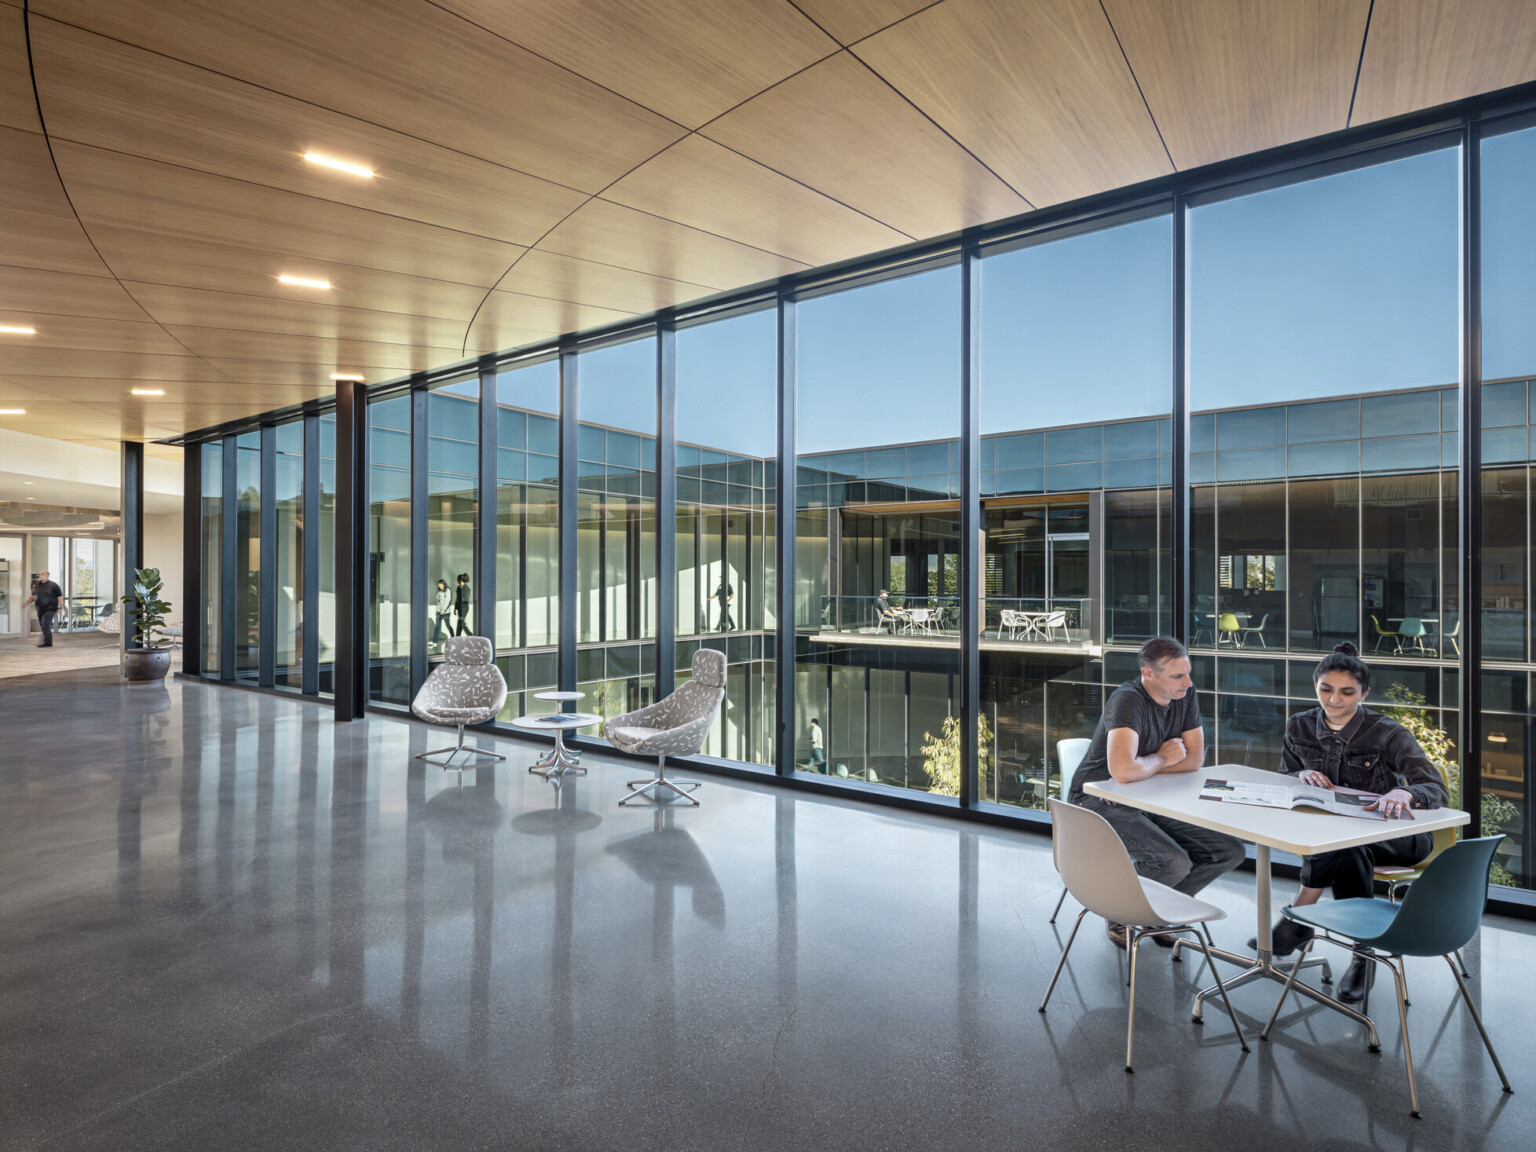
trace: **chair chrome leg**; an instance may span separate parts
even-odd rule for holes
[[[1074,922],[1073,926],[1059,959],[1044,997],[1037,1011],[1044,1013],[1058,980],[1080,925],[1087,912],[1086,908],[1079,912]]]
[[[1508,1094],[1512,1093],[1512,1089],[1494,1049],[1479,1012],[1470,995],[1463,978],[1463,973],[1457,970],[1457,965],[1447,956],[1444,958],[1450,967],[1456,980],[1460,993],[1470,1012],[1503,1086],[1503,1091]]]
[[[498,761],[507,759],[504,755],[478,748],[467,748],[464,743],[465,731],[464,726],[459,726],[457,744],[451,748],[433,750],[417,755],[414,759],[438,765],[444,770],[455,770],[462,771],[476,757],[483,757]],[[464,762],[455,764],[454,759],[461,751],[468,755]],[[433,758],[447,753],[446,759],[441,761]]]
[[[1388,967],[1393,973],[1398,995],[1398,1005],[1410,1092],[1411,1114],[1414,1118],[1420,1118],[1412,1056],[1407,1013],[1405,977],[1397,965],[1393,965],[1389,959],[1373,957]],[[1403,961],[1399,958],[1399,966]]]
[[[1291,993],[1302,966],[1302,962],[1311,948],[1314,941],[1309,938],[1302,946],[1302,950],[1296,961],[1291,967],[1280,995],[1260,1035],[1260,1040],[1267,1042],[1271,1031],[1283,1004]]]
[[[1048,922],[1054,924],[1060,912],[1068,893],[1064,886],[1057,904]]]
[[[1246,1053],[1249,1049],[1245,1037],[1238,1021],[1224,985],[1214,963],[1209,947],[1202,937],[1201,946],[1205,954],[1207,963],[1210,968],[1223,1002],[1226,1007],[1239,1039],[1242,1051]],[[1203,1023],[1197,1016],[1195,1021]]]
[[[1134,1031],[1136,982],[1138,945],[1147,933],[1132,929],[1128,939],[1129,965],[1130,972],[1129,981],[1129,998],[1125,1071],[1130,1074],[1134,1072],[1132,1058]]]
[[[1465,978],[1469,978],[1470,974],[1465,963],[1461,950],[1458,950],[1453,953],[1456,963],[1459,967],[1461,977]]]
[[[668,779],[665,775],[665,755],[659,755],[657,776],[651,779],[642,781],[629,781],[628,786],[633,790],[619,801],[620,805],[645,794],[655,792],[650,798],[659,802],[661,789],[666,789],[678,796],[689,801],[693,806],[699,806],[699,801],[690,794],[701,786],[701,782],[697,781]]]

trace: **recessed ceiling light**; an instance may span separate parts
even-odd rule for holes
[[[24,486],[34,486],[36,482],[32,481],[23,481]]]
[[[280,274],[277,280],[286,285],[327,290],[331,289],[332,285],[329,281],[321,279],[304,277],[287,274]]]
[[[135,388],[130,390],[132,395],[139,396],[162,396],[166,393],[161,389]]]
[[[1508,742],[1508,737],[1504,733],[1495,731],[1489,734],[1487,738],[1490,743],[1500,744],[1504,744]]]
[[[362,375],[356,374],[332,373],[329,378],[333,381],[339,381],[364,382],[366,378]]]
[[[26,326],[0,325],[0,333],[6,334],[23,335],[35,335],[36,331],[34,327]]]
[[[17,416],[26,414],[26,410],[18,408],[0,408],[0,415],[15,415]]]
[[[27,497],[26,499],[30,501],[35,501],[38,499],[35,497]]]
[[[304,160],[310,163],[364,178],[373,178],[375,172],[366,166],[330,157],[311,151],[303,155]]]

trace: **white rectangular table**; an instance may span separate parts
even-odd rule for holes
[[[1246,966],[1245,971],[1224,982],[1228,990],[1263,977],[1284,981],[1290,970],[1274,963],[1271,953],[1271,849],[1277,849],[1303,856],[1380,842],[1402,836],[1469,824],[1470,814],[1452,809],[1415,810],[1413,820],[1372,821],[1311,810],[1286,810],[1200,799],[1204,780],[1214,777],[1264,784],[1295,784],[1293,776],[1237,765],[1216,765],[1186,773],[1162,774],[1128,785],[1113,780],[1087,783],[1084,790],[1095,797],[1226,834],[1256,846],[1257,958],[1221,950],[1212,950],[1219,958]],[[1297,981],[1295,991],[1327,1005],[1370,1027],[1370,1044],[1378,1046],[1373,1023],[1365,1015]],[[1197,994],[1193,1016],[1200,1019],[1204,1000],[1215,988]]]

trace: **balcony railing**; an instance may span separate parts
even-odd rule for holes
[[[821,599],[819,631],[847,635],[879,635],[958,640],[960,619],[959,597],[891,595],[888,608],[882,608],[876,596],[828,596]],[[985,600],[982,640],[1007,644],[1077,647],[1098,643],[1092,634],[1093,600],[1086,598],[1042,598],[990,597]]]

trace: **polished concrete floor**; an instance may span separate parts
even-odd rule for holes
[[[0,679],[66,670],[76,670],[95,667],[119,667],[121,659],[120,637],[93,631],[55,633],[55,643],[49,648],[38,648],[39,634],[0,637]],[[180,667],[180,650],[172,650],[173,670]]]
[[[7,680],[0,694],[0,1149],[1022,1149],[1530,1149],[1536,1139],[1536,935],[1529,924],[1491,918],[1466,958],[1517,1094],[1504,1097],[1441,962],[1411,964],[1413,1036],[1424,1120],[1410,1120],[1398,1023],[1384,995],[1374,1004],[1385,1051],[1368,1055],[1360,1028],[1320,1008],[1289,1008],[1272,1043],[1256,1041],[1276,989],[1250,986],[1234,996],[1254,1051],[1243,1057],[1222,1014],[1195,1028],[1188,1010],[1202,973],[1148,945],[1138,988],[1137,1073],[1124,1073],[1124,961],[1090,920],[1046,1017],[1035,1011],[1060,947],[1048,919],[1057,894],[1044,838],[710,778],[699,809],[626,810],[615,804],[637,763],[589,756],[591,774],[558,789],[525,771],[530,745],[501,740],[509,762],[458,778],[410,761],[411,753],[444,744],[443,732],[383,717],[335,727],[325,707],[204,685],[122,686],[109,671],[78,671]],[[1217,942],[1236,947],[1253,932],[1252,876],[1239,872],[1208,890],[1230,913]]]

